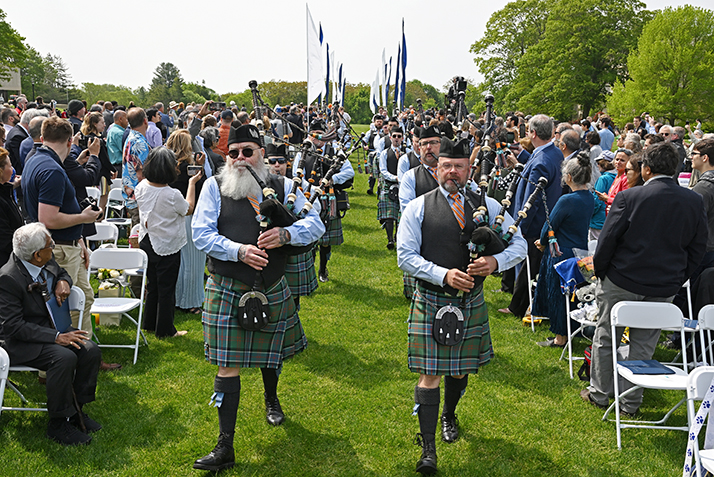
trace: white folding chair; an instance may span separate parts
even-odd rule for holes
[[[704,450],[700,449],[698,435],[702,423],[695,421],[698,413],[695,409],[694,401],[703,401],[709,389],[713,384],[714,376],[714,367],[710,366],[701,366],[696,368],[689,374],[686,387],[687,391],[687,411],[689,428],[688,433],[688,451],[691,443],[695,465],[694,463],[694,468],[698,477],[702,475],[698,470],[702,468],[710,472],[714,472],[714,449],[710,449]],[[705,403],[703,402],[699,412],[706,422],[705,415],[710,413],[711,409],[711,402]],[[685,465],[689,465],[691,458],[685,454]],[[691,475],[688,471],[687,475]]]
[[[689,320],[684,319],[684,333],[691,333],[691,338],[685,343],[682,344],[683,348],[696,341],[696,335],[699,330],[698,323],[693,314],[693,308],[692,301],[690,280],[688,280],[681,286],[686,289]],[[696,348],[697,347],[693,346],[692,363],[686,363],[682,351],[679,352],[672,361],[664,364],[671,365],[680,366],[687,371],[696,367],[700,364],[697,359]],[[676,328],[674,329],[666,329],[662,331],[677,331],[680,329]],[[681,363],[677,362],[681,357]]]
[[[702,361],[705,366],[714,366],[714,351],[711,346],[712,330],[714,330],[714,305],[710,304],[701,308],[698,315],[698,323],[701,352],[702,353],[701,357]]]
[[[100,190],[96,187],[92,187],[88,186],[86,188],[87,196],[92,198],[96,200],[98,202],[100,199],[101,194]]]
[[[616,419],[617,447],[621,450],[621,430],[625,428],[644,428],[689,431],[687,426],[668,426],[664,425],[673,412],[685,402],[686,395],[659,421],[622,421],[620,414],[620,399],[638,389],[686,390],[687,372],[674,366],[666,366],[674,374],[635,374],[628,368],[618,363],[617,356],[616,328],[622,328],[659,330],[669,328],[678,329],[684,340],[683,315],[677,306],[670,303],[658,302],[644,302],[624,301],[616,304],[611,311],[611,323],[613,374],[615,401],[605,412],[602,421],[606,420],[609,413],[615,408]],[[620,394],[619,376],[634,384],[631,388]],[[686,347],[682,352],[686,363]]]
[[[142,332],[141,325],[143,314],[144,298],[146,279],[146,272],[148,265],[148,258],[145,252],[140,249],[106,249],[95,250],[90,257],[90,269],[104,268],[109,269],[139,269],[142,277],[141,292],[140,298],[113,297],[101,298],[96,297],[90,313],[114,313],[121,314],[137,326],[135,343],[130,345],[122,344],[100,344],[99,347],[116,348],[129,348],[134,349],[133,364],[137,361],[140,337],[144,338],[144,344],[149,345]],[[138,317],[136,321],[128,312],[139,307]]]
[[[586,318],[572,317],[571,315],[570,302],[570,294],[566,293],[566,308],[567,326],[568,340],[566,348],[563,349],[560,359],[561,361],[565,356],[566,351],[568,355],[570,379],[574,379],[574,361],[584,360],[585,358],[581,356],[573,356],[572,347],[572,339],[587,326],[596,326],[597,323]],[[578,326],[574,331],[572,328],[571,320],[578,322]]]
[[[0,403],[3,403],[5,385],[16,393],[25,407],[28,403],[28,401],[19,389],[11,382],[7,379],[7,371],[15,372],[37,372],[40,370],[34,367],[21,365],[15,366],[10,365],[8,356],[4,349],[0,348],[0,382]],[[85,294],[79,287],[73,286],[68,301],[70,311],[77,311],[79,314],[78,329],[81,329],[83,318],[85,299]],[[9,407],[3,406],[0,410],[23,411],[47,411],[47,408],[15,407]],[[7,360],[7,370],[3,372],[4,365],[3,356],[3,352]]]
[[[114,223],[95,222],[96,234],[85,238],[88,241],[93,241],[100,242],[111,241],[115,247],[117,244],[119,233],[118,227]]]
[[[121,189],[123,188],[122,179],[120,178],[116,178],[112,180],[111,189]]]

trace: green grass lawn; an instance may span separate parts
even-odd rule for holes
[[[272,428],[265,421],[260,372],[256,369],[244,369],[235,441],[236,467],[221,475],[276,476],[412,476],[421,450],[412,444],[418,428],[417,418],[411,415],[416,376],[407,369],[407,323],[409,304],[403,296],[401,274],[396,265],[396,251],[386,250],[386,236],[376,221],[376,196],[366,196],[366,175],[356,175],[350,210],[344,220],[345,244],[333,248],[329,281],[301,302],[300,316],[310,344],[306,350],[284,364],[278,391],[287,419],[283,426]],[[550,335],[545,324],[537,327],[535,334],[512,316],[501,316],[496,310],[507,305],[510,295],[492,292],[501,286],[498,278],[490,277],[484,282],[496,358],[472,378],[458,409],[461,437],[454,445],[437,442],[440,476],[650,476],[681,475],[686,441],[683,431],[624,430],[622,451],[617,451],[614,424],[600,421],[603,412],[582,402],[578,394],[586,383],[568,378],[567,361],[559,361],[560,350],[540,348],[534,343]],[[55,476],[156,476],[209,475],[192,469],[193,461],[214,448],[218,431],[216,410],[208,405],[217,368],[204,361],[200,316],[176,313],[176,328],[190,330],[186,337],[160,341],[148,335],[149,346],[140,348],[137,365],[131,365],[131,350],[103,350],[106,362],[122,362],[123,369],[114,373],[100,373],[96,401],[85,408],[104,427],[87,447],[64,447],[45,438],[47,414],[30,412],[3,412],[0,418],[0,476],[50,475]],[[644,418],[656,417],[680,399],[681,393],[647,390],[641,411]],[[32,373],[14,373],[10,376],[34,401],[45,401],[44,390]],[[103,342],[131,342],[131,331],[125,322],[122,327],[97,330]],[[686,411],[681,407],[671,419],[678,426],[686,422]],[[675,353],[658,347],[656,358],[671,359]],[[20,405],[15,395],[6,390],[5,405]],[[575,347],[579,354],[587,344],[580,340]]]

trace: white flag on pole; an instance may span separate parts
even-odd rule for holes
[[[306,19],[307,41],[307,104],[311,104],[323,92],[324,86],[324,80],[322,58],[322,49],[319,36],[310,13],[309,7],[306,3]]]

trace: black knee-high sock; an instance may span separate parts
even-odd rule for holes
[[[224,377],[216,376],[214,384],[214,391],[217,393],[223,393],[223,399],[218,409],[220,440],[227,444],[232,446],[233,442],[238,406],[239,406],[241,385],[240,376],[230,377]]]
[[[394,220],[390,219],[386,219],[388,220],[385,220],[384,227],[386,231],[388,242],[393,242]]]
[[[415,403],[419,405],[418,414],[420,430],[426,440],[433,439],[435,434],[438,421],[438,414],[440,399],[440,389],[436,388],[432,389],[415,386]]]
[[[450,376],[445,376],[445,390],[443,411],[442,415],[452,418],[454,414],[457,405],[466,388],[468,381],[468,374],[461,379],[454,378]]]
[[[277,397],[278,374],[277,371],[279,370],[272,368],[261,368],[261,371],[264,385],[265,395],[266,399],[273,399]]]
[[[369,187],[368,185],[369,190],[373,190],[374,186],[376,182],[376,180],[374,177],[370,177],[368,181],[369,185]]]
[[[320,271],[324,272],[327,268],[327,264],[331,250],[331,246],[327,245],[329,246],[320,246],[320,265],[319,267]]]

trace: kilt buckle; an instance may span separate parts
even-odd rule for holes
[[[464,332],[464,317],[463,313],[459,308],[452,305],[447,305],[438,309],[432,324],[432,335],[438,344],[446,346],[454,346],[462,341]]]

